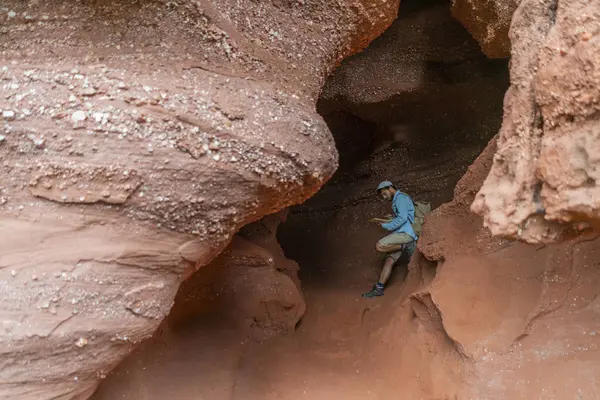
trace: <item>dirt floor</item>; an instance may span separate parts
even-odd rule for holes
[[[350,282],[341,275],[333,285],[330,281],[326,287],[311,279],[303,288],[307,305],[307,312],[294,333],[287,336],[270,339],[262,343],[248,339],[228,321],[226,315],[216,315],[171,329],[166,323],[154,337],[127,359],[101,386],[94,399],[212,399],[325,399],[341,398],[348,399],[393,399],[394,387],[381,374],[387,366],[371,354],[369,337],[377,333],[373,325],[391,317],[390,313],[404,313],[409,317],[407,307],[395,308],[412,290],[400,282],[407,268],[400,265],[395,273],[395,280],[385,297],[368,300],[359,297],[373,282],[372,276],[365,276],[361,283],[352,278]]]

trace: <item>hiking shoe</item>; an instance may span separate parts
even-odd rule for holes
[[[384,295],[384,290],[374,285],[371,291],[368,292],[363,294],[362,297],[367,298],[382,296]]]

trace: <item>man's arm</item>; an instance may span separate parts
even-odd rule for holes
[[[398,196],[395,203],[396,207],[398,211],[398,215],[389,222],[381,224],[382,228],[383,228],[389,231],[394,231],[399,228],[407,221],[408,217],[408,208],[405,200],[404,199],[405,196]]]

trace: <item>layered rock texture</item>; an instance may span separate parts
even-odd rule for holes
[[[511,86],[506,96],[503,125],[499,135],[498,148],[491,171],[473,204],[473,210],[484,217],[484,224],[496,235],[516,237],[529,242],[547,242],[556,241],[570,230],[578,232],[594,226],[600,218],[598,144],[599,121],[598,114],[600,73],[598,67],[600,59],[600,3],[586,1],[522,1],[514,14],[510,31],[511,45]]]
[[[508,86],[507,62],[503,60],[490,61],[481,52],[477,43],[453,17],[448,3],[433,1],[406,1],[401,4],[399,17],[388,30],[365,50],[343,62],[326,83],[318,106],[332,132],[341,155],[339,171],[318,194],[303,204],[292,209],[287,221],[279,230],[281,242],[288,256],[298,261],[304,269],[312,270],[321,267],[325,272],[303,273],[303,280],[315,280],[336,284],[335,276],[344,275],[344,282],[361,282],[367,275],[375,279],[381,263],[379,255],[373,251],[374,245],[383,233],[378,225],[367,222],[369,218],[389,214],[389,206],[378,199],[374,189],[381,180],[390,180],[416,199],[428,201],[437,206],[452,199],[454,186],[502,125],[502,99]]]
[[[176,327],[197,320],[205,320],[215,316],[223,317],[243,335],[255,340],[264,340],[276,335],[292,333],[297,323],[304,314],[306,307],[297,273],[299,264],[286,258],[275,236],[278,226],[286,218],[287,210],[266,217],[243,228],[228,247],[214,260],[183,283],[175,299],[175,304],[168,320],[170,326]]]
[[[240,227],[285,207],[303,201],[317,191],[337,168],[337,151],[325,123],[315,111],[315,99],[325,77],[338,60],[364,47],[396,18],[398,1],[361,1],[325,2],[183,1],[25,2],[8,0],[0,4],[0,102],[2,131],[0,135],[0,299],[1,397],[14,399],[87,398],[99,382],[139,341],[149,336],[169,311],[181,280],[210,261],[229,243]],[[293,326],[303,309],[290,307],[284,327]],[[267,332],[274,323],[258,318]]]
[[[481,225],[481,219],[470,213],[469,206],[492,164],[497,141],[492,142],[457,185],[453,201],[437,209],[427,220],[419,249],[428,260],[437,262],[437,271],[434,280],[410,296],[410,303],[420,322],[420,329],[437,335],[421,338],[414,337],[408,340],[420,349],[433,340],[440,352],[438,356],[452,372],[438,370],[439,378],[434,380],[430,393],[453,398],[480,398],[499,399],[544,398],[562,399],[595,397],[600,374],[597,332],[600,267],[600,242],[598,235],[587,234],[560,244],[547,245],[530,245],[517,241],[494,238]],[[410,266],[418,276],[428,264],[417,259]],[[455,382],[444,386],[443,382]]]
[[[590,0],[503,0],[405,1],[400,18],[367,51],[345,62],[323,89],[317,112],[317,99],[332,68],[379,36],[395,20],[399,1],[254,1],[250,0],[45,2],[4,1],[0,6],[0,354],[0,399],[87,399],[110,370],[164,322],[166,332],[190,320],[223,321],[235,332],[231,343],[218,336],[215,360],[242,360],[244,345],[292,332],[306,310],[295,263],[285,257],[274,235],[285,214],[259,219],[310,198],[334,173],[338,165],[337,145],[345,156],[340,173],[320,196],[293,212],[279,234],[288,255],[313,268],[302,277],[313,285],[314,328],[275,348],[258,347],[245,377],[266,376],[264,387],[256,388],[254,379],[233,378],[222,398],[263,399],[305,396],[308,388],[283,366],[309,360],[308,378],[323,384],[312,398],[340,398],[339,387],[352,383],[347,398],[390,398],[390,393],[408,398],[589,398],[597,394],[598,242],[592,232],[600,212],[598,127],[600,5]],[[452,199],[429,217],[405,286],[373,307],[358,302],[357,295],[376,277],[379,261],[371,246],[382,233],[365,221],[385,209],[374,201],[373,184],[390,178],[413,196],[438,204]],[[501,131],[455,187],[455,183],[501,125],[501,99],[507,87],[506,60],[488,60],[512,56]],[[292,358],[267,373],[260,368],[282,354]],[[330,361],[343,365],[337,381],[325,373]],[[565,243],[533,246],[513,239],[536,243],[566,239]],[[167,391],[146,393],[147,399],[174,396]],[[294,357],[296,349],[308,349],[308,358]],[[319,292],[328,285],[347,294]],[[98,396],[120,397],[109,388]],[[178,398],[199,396],[184,390]],[[164,321],[175,301],[179,307]],[[269,386],[289,382],[283,389]]]

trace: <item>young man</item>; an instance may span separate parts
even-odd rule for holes
[[[381,227],[392,233],[379,240],[375,247],[377,251],[385,254],[385,259],[383,269],[379,280],[370,292],[363,294],[363,297],[368,297],[383,296],[385,285],[390,276],[394,264],[400,257],[404,250],[408,252],[411,257],[416,247],[417,236],[413,230],[412,223],[414,223],[415,213],[413,201],[408,195],[397,190],[390,181],[385,181],[380,183],[377,189],[378,194],[384,199],[392,202],[392,209],[394,213],[394,217],[390,222],[381,223]]]

